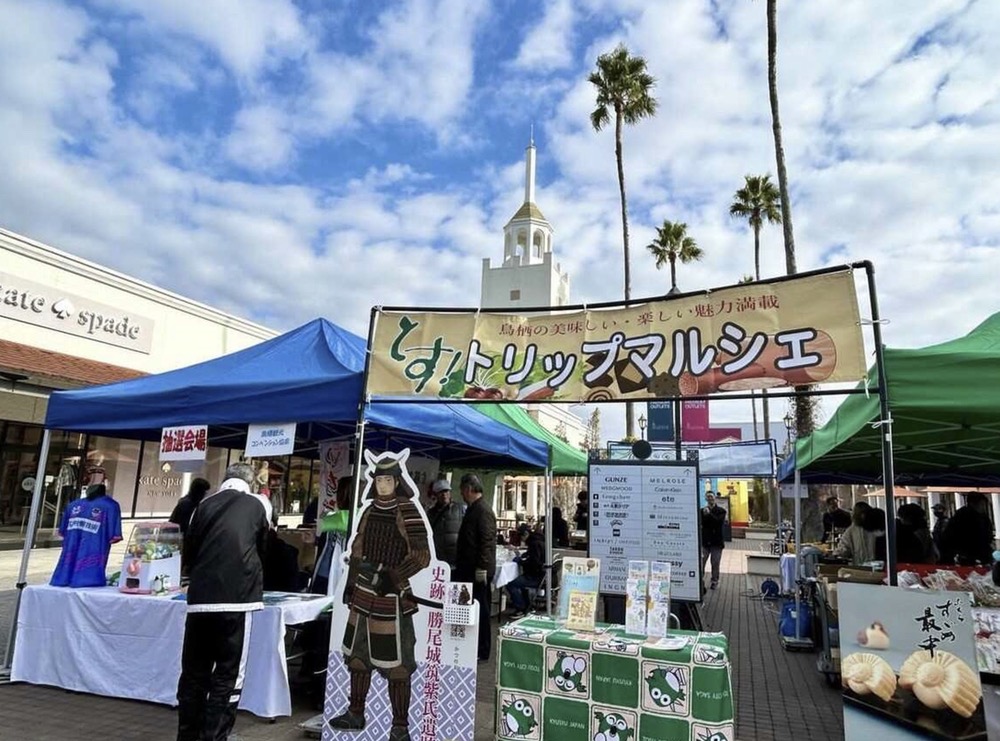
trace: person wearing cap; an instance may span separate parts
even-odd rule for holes
[[[938,502],[932,506],[932,510],[935,520],[932,531],[932,538],[939,555],[942,553],[943,536],[949,522],[949,518],[946,513],[946,509],[944,503]]]
[[[428,533],[419,509],[403,485],[399,461],[389,457],[378,462],[371,473],[370,495],[374,500],[362,510],[349,553],[348,569],[343,598],[350,610],[341,650],[350,675],[349,702],[347,709],[327,722],[332,730],[363,730],[366,725],[365,708],[374,670],[387,681],[392,720],[388,741],[410,741],[409,718],[412,676],[418,667],[415,658],[416,637],[413,620],[418,609],[409,580],[430,564],[430,549]]]
[[[452,500],[451,485],[447,479],[439,479],[432,483],[432,492],[435,498],[434,503],[427,513],[428,520],[433,534],[433,539],[437,558],[448,563],[453,570],[457,564],[457,543],[464,513],[463,508],[457,503]]]

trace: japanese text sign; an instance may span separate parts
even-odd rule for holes
[[[276,424],[249,424],[248,429],[247,441],[245,453],[248,458],[279,456],[291,454],[294,450],[295,442],[296,423],[278,423]]]
[[[698,295],[602,309],[529,315],[486,313],[379,312],[375,329],[368,389],[371,394],[392,397],[428,396],[452,400],[598,401],[694,396],[723,392],[840,381],[856,382],[865,376],[864,350],[852,272],[846,270],[773,283],[746,284]]]
[[[841,580],[837,586],[844,712],[844,738],[850,741],[865,741],[876,738],[886,741],[917,738],[958,739],[987,738],[983,699],[975,649],[975,624],[972,613],[971,592],[917,589],[851,583]]]
[[[199,425],[195,426],[177,426],[162,429],[159,456],[160,462],[177,461],[197,461],[206,459],[207,443],[207,425]]]

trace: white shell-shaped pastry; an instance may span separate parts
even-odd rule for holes
[[[874,694],[884,701],[888,701],[895,691],[897,682],[895,673],[890,665],[882,658],[874,654],[865,652],[852,654],[844,659],[841,667],[842,683],[858,695]]]
[[[910,655],[900,669],[899,684],[906,689],[911,689],[920,702],[931,709],[942,709],[946,707],[965,718],[971,717],[980,702],[982,691],[978,674],[957,656],[946,651],[936,650],[933,657],[929,651],[921,650]]]

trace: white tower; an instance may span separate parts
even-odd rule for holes
[[[553,260],[552,245],[553,229],[534,201],[535,191],[535,146],[532,138],[526,150],[524,203],[504,227],[504,259],[501,267],[492,267],[490,258],[484,258],[480,306],[490,308],[507,308],[557,306],[568,304],[569,298],[569,278]]]

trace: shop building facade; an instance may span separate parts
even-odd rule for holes
[[[0,228],[0,541],[22,539],[39,456],[48,396],[52,391],[119,381],[178,368],[234,352],[275,336],[277,332]],[[87,477],[104,478],[126,517],[156,517],[168,514],[183,491],[184,476],[163,469],[158,460],[156,445],[54,430],[45,478],[45,496],[40,526],[43,531],[54,527],[64,504],[77,496]],[[211,449],[202,473],[217,485],[228,461],[239,457],[239,451]],[[288,482],[293,461],[285,461],[284,479]],[[311,463],[303,462],[307,482],[311,474]]]

